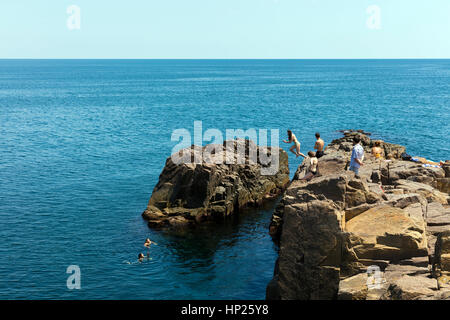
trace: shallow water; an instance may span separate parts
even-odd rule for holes
[[[272,208],[247,213],[232,221],[179,235],[150,230],[141,216],[165,162],[175,144],[170,140],[173,129],[186,128],[192,131],[194,120],[203,120],[203,128],[233,129],[264,128],[292,129],[302,144],[302,153],[313,147],[315,131],[320,131],[326,143],[339,136],[338,129],[361,128],[373,132],[375,137],[406,145],[409,153],[436,161],[450,158],[449,132],[450,114],[450,60],[344,60],[340,61],[214,60],[193,61],[185,60],[0,60],[0,299],[264,299],[267,282],[271,279],[277,252],[268,234],[268,229]],[[68,291],[66,267],[73,264],[81,267],[81,290]],[[151,249],[152,260],[134,264],[139,252],[145,252],[142,244],[148,236],[159,244]],[[301,160],[290,157],[290,167],[293,174]]]

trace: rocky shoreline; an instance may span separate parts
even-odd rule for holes
[[[450,216],[449,163],[444,164],[443,168],[433,167],[410,161],[404,161],[399,158],[405,151],[405,147],[388,143],[382,144],[388,161],[375,159],[370,153],[373,142],[365,132],[346,131],[343,138],[332,141],[325,150],[325,156],[319,159],[319,175],[308,182],[298,179],[303,175],[304,164],[300,166],[273,215],[269,232],[280,247],[279,257],[275,266],[274,276],[267,288],[267,299],[302,299],[404,300],[417,299],[450,299]],[[358,176],[346,170],[352,147],[351,141],[355,134],[360,135],[366,156]]]
[[[383,142],[382,147],[386,160],[373,157],[370,152],[374,142],[368,132],[345,130],[342,138],[334,140],[326,147],[324,156],[319,159],[318,168],[319,174],[309,181],[299,180],[305,173],[307,159],[299,166],[290,182],[287,152],[280,148],[256,146],[252,141],[240,139],[214,146],[218,155],[232,161],[214,163],[207,158],[199,162],[176,163],[169,157],[154,189],[146,210],[142,214],[151,228],[181,228],[192,227],[211,220],[221,220],[238,213],[246,207],[257,207],[270,199],[281,198],[272,216],[269,231],[273,239],[279,246],[279,255],[274,270],[274,275],[267,287],[266,299],[410,300],[415,299],[450,299],[450,162],[435,166],[426,163],[401,160],[406,150],[404,146]],[[358,176],[347,170],[355,134],[360,136],[365,153],[364,165],[360,168]],[[251,152],[277,155],[277,172],[270,175],[263,175],[261,170],[270,165],[250,156]],[[194,159],[213,145],[202,147],[192,146],[184,150],[188,159]],[[245,150],[244,162],[237,161],[239,156],[234,150]]]
[[[289,183],[288,155],[283,149],[279,148],[257,146],[250,140],[237,139],[233,141],[227,147],[227,141],[217,147],[218,153],[229,161],[217,164],[204,157],[201,163],[190,162],[177,164],[169,157],[154,189],[146,210],[142,214],[151,228],[176,228],[193,227],[198,224],[207,221],[223,219],[234,214],[247,207],[258,207],[265,201],[278,197]],[[270,163],[262,164],[259,156],[263,153],[269,157],[272,153],[278,153],[278,169],[275,175],[265,175],[261,173],[263,168],[270,166]],[[204,154],[209,145],[201,148],[194,146],[184,150],[188,154],[187,158],[194,159],[196,153]],[[242,164],[237,160],[239,147],[244,151]],[[250,158],[251,150],[257,155],[256,159]]]

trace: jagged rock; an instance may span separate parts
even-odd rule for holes
[[[444,173],[443,169],[439,168],[429,167],[424,167],[420,164],[414,162],[404,161],[396,161],[398,160],[389,162],[385,165],[382,166],[381,170],[382,180],[383,184],[394,184],[398,180],[407,180],[427,184],[433,186],[435,179],[444,177]]]
[[[436,181],[436,186],[438,190],[444,193],[446,193],[450,194],[450,178],[448,177],[444,178],[437,178]]]
[[[364,203],[362,204],[351,208],[345,209],[345,220],[348,221],[353,218],[370,209],[378,205],[376,203],[372,204]]]
[[[361,273],[354,276],[347,278],[339,282],[338,300],[364,300],[367,298],[368,290],[367,283],[368,277],[367,273]]]
[[[433,272],[436,276],[440,276],[444,272],[450,272],[450,230],[446,230],[438,234],[437,236],[435,248],[435,259],[433,267]]]
[[[450,300],[450,290],[443,291],[439,290],[441,291],[434,292],[433,294],[420,296],[415,299],[416,300]]]
[[[165,166],[154,189],[147,208],[143,213],[143,217],[149,220],[149,227],[183,227],[196,224],[206,220],[221,219],[234,213],[247,206],[257,206],[267,199],[279,195],[289,182],[288,156],[286,152],[279,148],[270,148],[258,147],[252,141],[239,139],[219,145],[209,145],[202,148],[195,146],[182,150],[177,154],[187,160],[179,164],[174,163],[172,156],[167,159]],[[269,168],[271,164],[262,164],[259,157],[252,158],[252,154],[258,155],[266,154],[270,156],[272,152],[278,153],[278,171],[270,175],[264,175],[262,170]],[[241,148],[245,153],[245,160],[239,163],[240,155],[237,151]],[[191,162],[201,156],[202,163]],[[205,152],[216,146],[214,152]],[[218,158],[212,159],[213,155]]]
[[[437,202],[433,202],[428,204],[427,209],[426,221],[428,226],[443,226],[448,225],[448,229],[450,230],[450,212],[445,210],[443,206],[439,203]]]
[[[437,278],[438,286],[439,290],[448,291],[450,292],[450,274],[443,274],[438,277]]]
[[[414,257],[407,259],[399,261],[399,264],[402,265],[414,266],[416,267],[427,268],[428,270],[429,262],[429,257],[427,256],[425,257]]]
[[[446,299],[446,294],[437,294],[437,281],[431,274],[445,275],[450,257],[440,249],[447,240],[442,234],[449,230],[447,209],[450,199],[449,194],[435,189],[446,173],[445,168],[424,167],[419,163],[397,160],[406,149],[398,145],[383,143],[385,152],[391,160],[387,161],[375,159],[369,152],[374,142],[367,136],[361,136],[365,155],[364,165],[360,169],[358,177],[345,170],[349,163],[353,135],[360,134],[349,130],[343,138],[334,140],[325,150],[325,156],[319,159],[319,175],[307,182],[298,180],[304,173],[306,160],[298,169],[292,182],[286,191],[273,215],[270,229],[271,234],[280,246],[278,265],[267,296],[283,299],[365,299],[369,300],[386,299]],[[367,279],[366,270],[377,266],[382,274],[382,283],[374,290],[365,290],[363,278]],[[437,272],[431,273],[430,263]],[[436,237],[440,237],[440,248]]]
[[[420,275],[412,276],[408,275],[404,275],[400,277],[391,281],[386,296],[386,298],[393,300],[412,300],[422,296],[434,295],[438,289],[436,279],[431,278],[424,275]]]
[[[389,281],[391,281],[400,277],[404,275],[408,275],[412,276],[419,275],[426,275],[429,273],[429,269],[426,267],[415,266],[411,265],[397,264],[389,264],[385,269],[385,278]]]
[[[272,295],[272,290],[278,290],[282,299],[331,299],[336,298],[339,284],[340,271],[339,267],[343,261],[341,251],[344,244],[343,225],[342,227],[343,213],[331,200],[313,200],[306,203],[287,205],[284,210],[283,221],[283,230],[279,258],[278,279],[276,289],[272,286],[268,293]]]
[[[270,227],[270,233],[274,240],[278,241],[281,234],[281,229],[284,218],[285,208],[295,203],[302,203],[314,200],[331,200],[338,208],[343,209],[345,205],[345,190],[348,180],[348,176],[346,172],[329,176],[319,177],[309,182],[293,180],[289,187],[285,192],[284,195],[272,216]]]
[[[358,258],[363,259],[392,260],[397,261],[413,257],[427,255],[427,245],[424,222],[413,219],[402,209],[390,207],[385,205],[380,205],[369,210],[348,221],[346,225],[346,230],[359,238],[354,247],[352,248]]]
[[[389,264],[389,261],[387,260],[383,260],[365,259],[358,259],[358,263],[360,263],[364,266],[368,267],[373,266],[378,266],[382,272],[383,271],[384,271]]]
[[[449,162],[445,162],[447,163],[444,163],[442,167],[445,173],[445,177],[448,177],[446,178],[450,177],[450,164]]]
[[[448,204],[449,199],[449,195],[441,192],[435,189],[431,186],[426,184],[407,180],[400,179],[395,182],[395,187],[399,189],[403,189],[405,193],[406,192],[411,193],[416,193],[420,194],[427,199],[428,202],[438,202],[442,204]]]
[[[384,153],[385,153],[387,159],[398,159],[400,158],[402,154],[406,152],[406,148],[403,146],[396,144],[389,143],[385,142],[383,142]]]

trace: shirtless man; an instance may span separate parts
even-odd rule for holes
[[[380,159],[383,158],[383,149],[381,147],[381,142],[379,141],[375,141],[374,146],[372,149],[372,154],[376,159]]]
[[[324,148],[324,142],[320,137],[320,133],[317,132],[315,135],[316,139],[316,142],[314,148],[314,149],[318,150],[316,152],[316,158],[319,158],[323,156],[324,154],[323,150]]]

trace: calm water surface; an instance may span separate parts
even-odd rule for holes
[[[345,60],[341,61],[213,60],[196,61],[172,60],[165,61],[113,60],[0,60],[0,299],[264,299],[267,282],[271,279],[277,252],[268,235],[268,227],[273,205],[259,211],[251,211],[221,225],[206,226],[185,234],[176,234],[150,230],[141,217],[165,162],[175,144],[170,140],[173,129],[186,128],[192,131],[194,120],[203,120],[203,128],[233,129],[264,128],[292,129],[302,143],[302,153],[312,149],[315,131],[320,131],[326,143],[339,136],[336,130],[346,128],[363,128],[380,138],[406,145],[410,154],[427,157],[436,161],[450,158],[450,60]],[[69,291],[66,286],[66,267],[73,264],[81,267],[81,290]],[[151,249],[152,260],[139,264],[134,263],[147,236],[159,244]],[[292,173],[301,160],[290,157]]]

